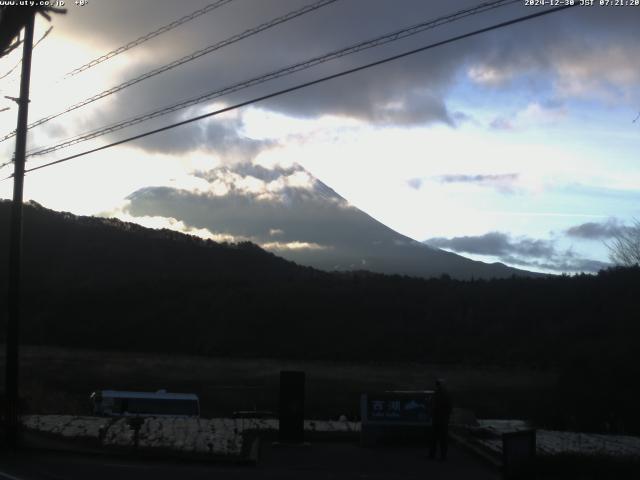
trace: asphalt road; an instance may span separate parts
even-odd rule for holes
[[[234,480],[257,479],[396,479],[400,480],[411,479],[492,480],[501,478],[499,473],[488,467],[474,456],[454,445],[450,446],[449,459],[445,462],[433,461],[429,459],[425,448],[412,446],[363,448],[354,443],[313,443],[307,446],[293,447],[278,447],[263,441],[259,462],[256,466],[170,461],[161,459],[153,460],[139,460],[121,457],[103,456],[92,456],[64,453],[25,451],[11,454],[0,452],[0,480],[137,480],[141,479],[170,480],[230,479]]]

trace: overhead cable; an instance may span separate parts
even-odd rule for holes
[[[222,41],[192,53],[120,84],[103,91],[66,108],[62,111],[42,118],[28,125],[29,129],[36,127],[56,118],[108,96],[167,71],[237,42],[243,39],[257,34],[263,31],[333,3],[339,0],[321,0],[276,18],[228,38]],[[0,142],[16,136],[14,131],[0,138]]]
[[[145,42],[169,31],[194,19],[200,16],[210,12],[234,0],[217,0],[219,1],[206,5],[206,6],[142,36],[92,60],[81,66],[76,68],[65,74],[64,78],[69,78],[110,59]]]
[[[357,67],[284,89],[230,106],[185,120],[133,136],[92,149],[72,155],[25,170],[25,172],[31,172],[110,148],[197,121],[222,114],[233,110],[295,91],[299,90],[330,80],[351,74],[428,50],[434,48],[484,33],[568,9],[578,4],[555,7],[483,28],[395,55]],[[13,176],[8,176],[4,180]]]
[[[32,48],[35,49],[49,34],[52,30],[54,26],[50,26],[37,42],[34,44]],[[0,80],[1,80],[12,74],[22,62],[22,58],[21,60],[15,64],[11,69],[1,76],[0,75]]]
[[[137,124],[152,119],[226,95],[310,68],[329,61],[405,38],[427,30],[496,8],[510,4],[519,3],[519,0],[500,0],[485,3],[442,17],[399,30],[325,54],[226,87],[199,95],[183,101],[103,127],[78,135],[55,145],[32,151],[26,156],[42,155],[111,133]]]

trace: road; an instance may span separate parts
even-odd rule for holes
[[[313,443],[307,446],[293,447],[278,447],[263,441],[258,464],[254,466],[170,461],[161,459],[155,460],[138,460],[124,457],[102,456],[92,456],[64,453],[27,451],[12,454],[0,453],[0,480],[137,480],[149,478],[156,480],[208,480],[212,478],[238,480],[261,479],[336,479],[391,479],[406,480],[410,479],[451,480],[465,479],[484,480],[498,480],[500,476],[498,472],[489,468],[475,457],[453,445],[447,462],[431,461],[424,447],[396,447],[362,448],[355,443]]]

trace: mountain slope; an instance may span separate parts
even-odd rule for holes
[[[365,270],[382,273],[407,275],[426,278],[447,275],[458,279],[481,278],[503,278],[515,275],[537,275],[498,263],[490,264],[476,261],[422,244],[396,232],[351,205],[341,196],[300,167],[266,169],[255,165],[242,164],[237,166],[219,168],[200,174],[202,187],[192,190],[163,187],[150,187],[136,191],[129,197],[125,212],[135,218],[160,217],[175,219],[192,229],[205,229],[215,236],[251,241],[280,256],[298,263],[329,271]]]

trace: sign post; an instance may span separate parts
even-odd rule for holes
[[[280,371],[280,378],[279,419],[279,430],[278,441],[283,444],[302,444],[304,441],[304,414],[305,380],[305,373],[301,371]]]

